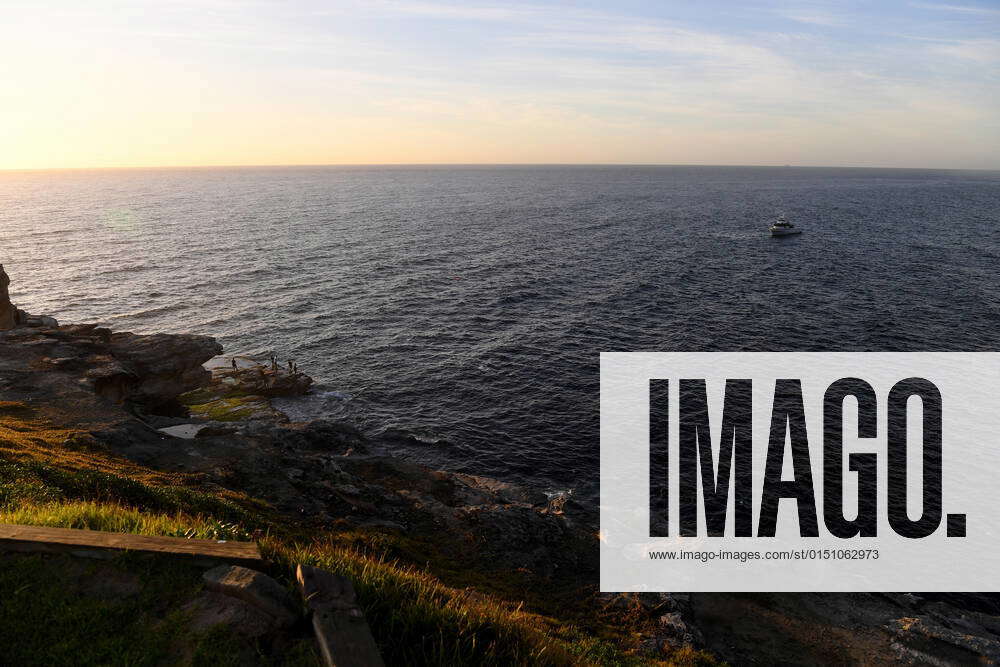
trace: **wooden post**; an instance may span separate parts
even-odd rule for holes
[[[297,569],[297,577],[306,605],[313,613],[313,627],[325,664],[330,667],[385,667],[362,611],[356,602],[356,594],[351,583],[347,578],[309,566],[300,564]]]

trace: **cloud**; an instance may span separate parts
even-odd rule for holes
[[[830,40],[817,43],[815,36],[749,33],[657,19],[641,19],[616,12],[588,10],[567,12],[550,7],[515,6],[514,19],[491,13],[483,15],[504,23],[504,29],[484,35],[489,47],[462,60],[461,67],[445,60],[397,63],[399,97],[391,103],[395,108],[460,117],[473,112],[461,101],[471,98],[497,100],[500,107],[522,105],[540,114],[543,108],[557,115],[579,113],[603,123],[743,124],[772,125],[794,119],[835,119],[859,109],[886,110],[902,108],[919,99],[933,99],[944,84],[923,79],[898,64],[931,57],[931,49],[870,44],[861,51],[840,52]],[[978,42],[936,41],[932,49],[942,49],[935,57],[963,58],[986,62],[996,45],[982,39]],[[437,12],[447,16],[464,8],[424,2],[379,3],[379,14],[388,7],[407,7],[415,13]],[[894,84],[924,81],[921,85],[904,88]],[[951,95],[957,105],[961,91]],[[955,91],[961,84],[946,86]],[[836,61],[827,57],[836,51]]]
[[[971,39],[951,42],[932,47],[932,52],[943,55],[966,60],[983,63],[989,63],[1000,62],[1000,41],[988,39]]]
[[[924,9],[947,11],[969,14],[988,15],[1000,16],[1000,9],[989,8],[976,6],[947,4],[931,3],[912,3],[912,6]]]
[[[338,7],[324,9],[314,12],[314,14],[344,14],[352,6],[355,10],[374,11],[389,15],[409,15],[448,20],[460,20],[498,22],[503,22],[527,18],[544,13],[543,9],[527,5],[508,4],[499,6],[445,3],[414,0],[366,0],[362,2],[347,2]]]
[[[816,10],[801,9],[803,10],[790,10],[777,12],[782,16],[787,19],[800,23],[830,27],[838,27],[846,25],[846,20],[842,17],[825,12]]]
[[[522,17],[533,13],[529,8],[478,6],[464,5],[458,6],[424,2],[389,2],[384,5],[390,9],[406,13],[443,18],[488,21],[506,21]]]

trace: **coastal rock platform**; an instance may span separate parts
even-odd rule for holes
[[[65,428],[79,429],[95,442],[143,466],[195,476],[205,484],[234,489],[265,500],[277,510],[319,527],[333,524],[390,527],[397,530],[459,536],[464,551],[492,567],[528,568],[543,574],[581,566],[584,552],[596,569],[596,552],[564,548],[566,539],[593,544],[594,535],[561,512],[551,511],[546,495],[481,477],[435,470],[391,456],[391,442],[375,441],[348,424],[323,421],[291,423],[267,401],[269,396],[304,393],[311,382],[306,375],[264,372],[257,368],[206,370],[201,364],[221,353],[221,346],[208,336],[113,333],[90,324],[50,327],[20,327],[0,333],[0,384],[5,400],[31,406],[34,415]]]

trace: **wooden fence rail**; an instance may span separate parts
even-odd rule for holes
[[[0,550],[34,552],[73,553],[79,555],[96,555],[118,551],[137,551],[187,557],[213,562],[229,562],[247,565],[258,565],[263,561],[256,542],[237,542],[233,541],[146,536],[99,531],[5,524],[0,524]]]

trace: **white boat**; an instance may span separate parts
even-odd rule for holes
[[[796,226],[785,219],[784,215],[780,215],[777,221],[772,224],[769,228],[772,237],[788,236],[789,235],[799,234],[803,231],[795,227]]]

